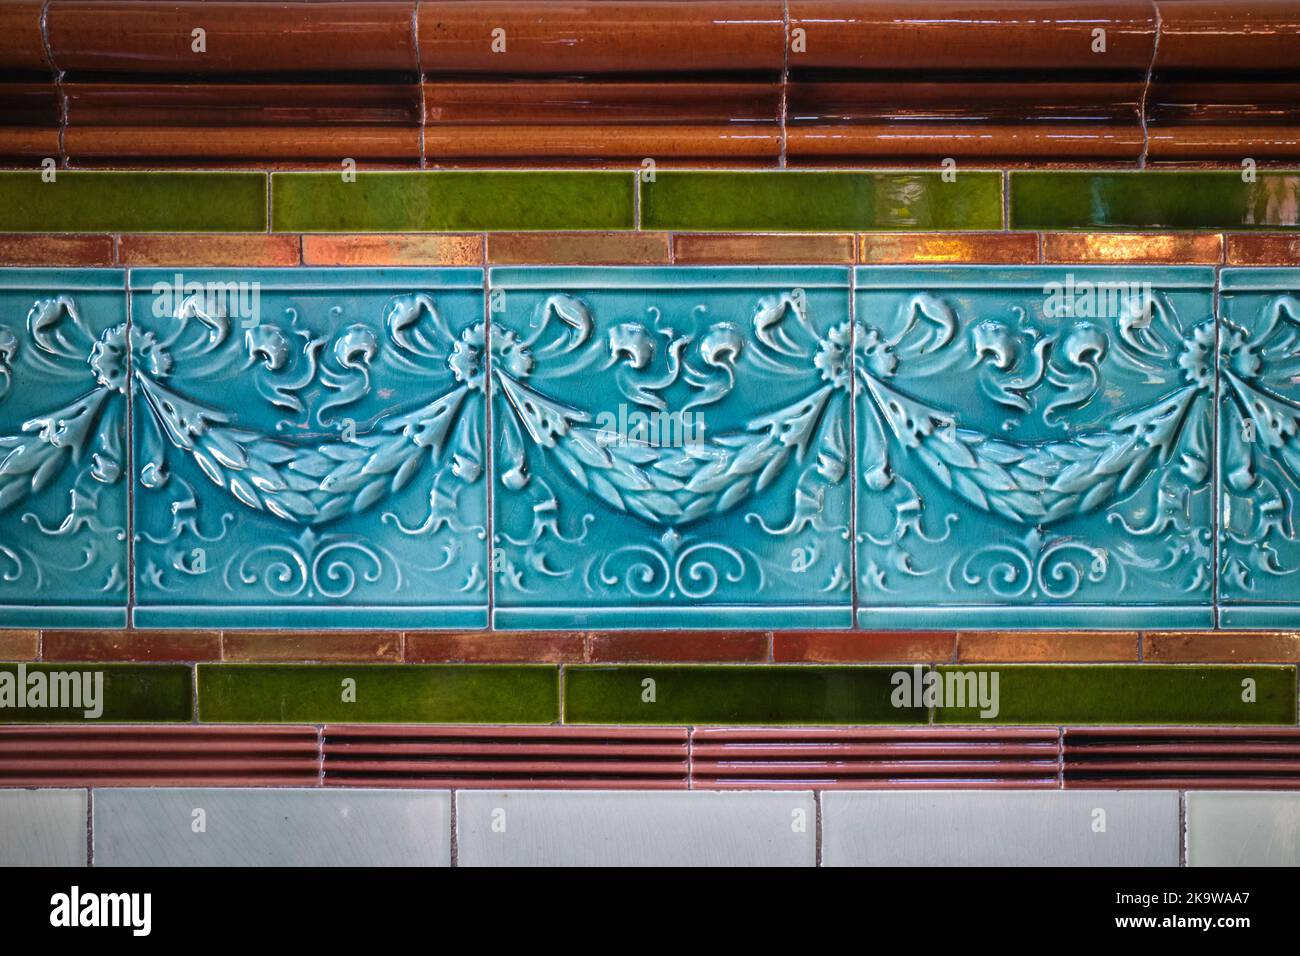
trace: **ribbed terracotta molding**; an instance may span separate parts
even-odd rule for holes
[[[366,3],[112,0],[0,0],[0,161],[17,166],[50,156],[67,165],[315,165],[351,158],[369,167],[658,161],[763,166],[850,163],[935,163],[944,158],[1015,163],[1059,162],[1124,164],[1293,160],[1300,156],[1300,85],[1293,67],[1300,40],[1300,0],[1002,0],[585,0],[378,0]]]

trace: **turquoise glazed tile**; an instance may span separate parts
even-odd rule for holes
[[[481,273],[477,270],[290,270],[135,270],[131,275],[133,321],[136,623],[141,626],[322,627],[478,627],[486,624],[486,523],[485,420]]]
[[[0,620],[4,626],[125,626],[129,576],[127,538],[126,352],[127,324],[124,272],[113,270],[30,270],[0,270]]]
[[[359,232],[630,229],[635,227],[635,173],[628,172],[588,171],[439,171],[431,172],[374,172],[357,174],[355,181],[345,181],[339,173],[276,173],[272,175],[272,230],[278,232]]]
[[[857,586],[860,626],[916,628],[973,627],[1207,627],[1212,624],[1211,460],[1214,381],[1213,270],[1194,268],[862,268],[857,271],[856,316],[857,444]]]
[[[43,181],[41,172],[0,172],[0,232],[264,232],[267,228],[267,174],[258,172],[107,171],[58,171],[54,182]]]
[[[1297,718],[1296,668],[1292,666],[1234,665],[1207,666],[1140,663],[1127,665],[1014,665],[990,667],[946,666],[935,668],[943,683],[943,691],[935,691],[934,724],[1068,724],[1295,725]]]
[[[1010,228],[1017,229],[1169,228],[1174,229],[1271,229],[1300,227],[1300,171],[1258,171],[1254,182],[1244,182],[1241,171],[1014,171],[1010,173]]]
[[[897,693],[899,672],[915,678],[923,669],[870,666],[758,666],[641,665],[635,666],[568,666],[564,673],[564,722],[580,724],[749,724],[772,725],[799,724],[925,724],[928,712],[919,700]]]
[[[559,720],[559,675],[557,667],[541,665],[416,665],[410,664],[300,665],[204,664],[197,667],[199,721],[209,722],[290,723],[470,723],[549,724]]]
[[[194,685],[192,668],[188,665],[69,663],[48,664],[0,663],[0,724],[59,723],[128,723],[189,722],[193,716]]]
[[[939,172],[862,172],[801,170],[797,171],[670,171],[657,173],[654,181],[641,184],[641,227],[682,231],[790,231],[995,230],[1003,227],[1002,176],[997,172],[963,172],[953,182],[945,182]]]
[[[1300,269],[1225,269],[1221,275],[1219,386],[1219,619],[1224,627],[1294,628],[1300,621],[1300,468]]]
[[[490,293],[493,365],[495,623],[508,628],[847,626],[850,622],[850,550],[848,270],[831,268],[524,269],[493,269]]]

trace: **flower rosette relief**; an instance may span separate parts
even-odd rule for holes
[[[1300,381],[1300,295],[1282,290],[1296,282],[1276,282],[1276,274],[1265,270],[1262,283],[1249,269],[1228,271],[1224,291],[1224,316],[1219,342],[1220,446],[1220,593],[1225,601],[1235,603],[1296,603],[1296,572],[1300,567],[1300,540],[1294,518],[1300,501],[1300,397],[1295,384]]]
[[[675,270],[672,277],[634,269],[611,280],[591,271],[559,270],[569,282],[511,289],[512,273],[504,277],[505,313],[492,327],[498,576],[497,605],[511,609],[564,608],[610,622],[632,621],[643,604],[687,608],[699,605],[847,605],[850,582],[847,493],[851,347],[845,294],[832,286],[763,288],[774,276],[749,270],[733,284],[723,269],[694,285],[692,270]],[[510,611],[505,620],[526,621],[526,611]]]
[[[486,589],[484,487],[484,407],[481,326],[475,322],[472,288],[398,293],[357,280],[357,288],[333,280],[316,289],[302,272],[262,283],[263,313],[257,321],[242,321],[208,300],[186,298],[172,315],[150,320],[137,337],[137,353],[147,345],[151,363],[133,365],[133,384],[137,398],[138,576],[141,604],[178,605],[224,601],[239,605],[410,607],[483,604]]]
[[[125,492],[125,398],[129,348],[125,323],[117,308],[122,293],[98,287],[95,275],[79,283],[62,276],[67,292],[34,296],[25,289],[6,286],[0,296],[0,604],[38,605],[55,615],[60,604],[106,609],[81,613],[81,620],[114,623],[110,607],[124,608],[127,583]]]
[[[1208,294],[1156,289],[1116,297],[1110,314],[1049,315],[1025,278],[1000,288],[948,272],[932,292],[866,288],[859,293],[856,328],[860,473],[858,567],[862,606],[892,606],[1170,604],[1208,615],[1210,572],[1209,504],[1214,327]]]

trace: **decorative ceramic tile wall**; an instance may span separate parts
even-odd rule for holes
[[[495,269],[490,274],[489,307],[493,313],[495,473],[494,498],[495,624],[510,627],[633,627],[665,622],[693,626],[845,626],[850,622],[850,334],[846,269],[696,269],[667,270]]]
[[[1046,625],[1209,627],[1212,623],[1211,473],[1213,448],[1214,362],[1213,270],[1188,268],[1123,270],[1079,266],[1066,268],[859,268],[856,276],[859,484],[857,522],[859,622],[862,626],[944,627],[959,621],[987,626]]]
[[[1218,326],[1213,267],[780,266],[437,269],[152,269],[0,271],[0,517],[5,621],[22,627],[124,626],[234,628],[321,627],[575,629],[860,627],[925,631],[977,627],[1132,629],[1288,626],[1298,614],[1289,582],[1300,561],[1293,520],[1297,482],[1294,341],[1300,321],[1300,282],[1292,269],[1222,269]]]
[[[0,611],[9,625],[76,624],[115,627],[125,626],[129,583],[127,533],[127,328],[123,272],[112,270],[4,270],[0,272]]]
[[[486,620],[485,367],[479,271],[191,271],[184,272],[132,271],[137,625],[341,625],[361,619],[372,625],[423,622],[455,627],[482,626]]]

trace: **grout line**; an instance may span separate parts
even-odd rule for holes
[[[1002,224],[1001,231],[1005,232],[1010,231],[1011,216],[1010,211],[1010,173],[1009,169],[1003,169],[1001,173],[1000,182],[1002,214]],[[1040,259],[1042,246],[1041,233],[1040,234]]]
[[[633,210],[634,214],[633,231],[639,233],[642,229],[642,215],[641,211],[642,203],[641,187],[642,183],[642,176],[640,171],[634,171]]]
[[[134,383],[133,340],[135,334],[131,283],[129,271],[124,276],[127,341],[125,352],[126,386],[124,398],[123,433],[125,470],[122,477],[126,484],[125,546],[126,550],[126,621],[128,629],[134,625],[134,614],[138,598],[135,581],[135,520],[136,502],[134,449],[136,430],[134,418],[133,400],[135,392]],[[118,256],[117,240],[115,236],[115,260]]]
[[[450,829],[450,868],[458,868],[458,828],[457,805],[457,792],[454,788],[448,791],[450,803],[449,821]]]
[[[66,150],[65,137],[68,120],[68,100],[64,83],[65,72],[58,67],[53,54],[53,49],[49,39],[48,22],[49,9],[51,0],[44,0],[39,19],[43,51],[54,74],[54,83],[59,102],[58,153],[58,165],[65,169],[69,168],[69,162]]]
[[[686,728],[686,778],[687,790],[694,790],[694,749],[696,728],[693,725]]]
[[[848,455],[850,482],[849,522],[850,564],[850,627],[858,628],[860,605],[858,555],[858,496],[859,492],[858,429],[858,367],[856,303],[856,267],[849,265],[848,313],[850,334],[850,383],[848,404],[849,432],[849,444]],[[858,242],[855,235],[854,242],[854,260],[858,258],[857,250]]]
[[[1214,331],[1214,382],[1210,413],[1210,442],[1209,457],[1211,504],[1210,528],[1211,590],[1211,628],[1217,630],[1220,626],[1220,589],[1221,565],[1220,516],[1222,505],[1221,475],[1219,466],[1222,423],[1220,419],[1221,384],[1220,375],[1221,353],[1221,317],[1220,313],[1221,271],[1220,267],[1214,269],[1214,282],[1212,294],[1212,319]]]
[[[1057,728],[1058,734],[1057,745],[1058,743],[1058,772],[1057,789],[1065,790],[1064,769],[1065,731],[1064,725]]]
[[[427,116],[425,86],[418,33],[420,0],[415,0],[411,13],[412,36],[416,66],[416,81],[419,86],[419,169],[423,170],[427,168],[426,147],[426,120]]]
[[[1179,809],[1179,867],[1187,867],[1187,841],[1188,837],[1187,818],[1187,791],[1178,791]]]
[[[325,787],[324,748],[324,725],[317,725],[316,730],[317,756],[319,769],[318,780],[318,786]]]
[[[780,88],[779,107],[779,147],[778,168],[787,168],[788,158],[788,109],[789,87],[789,59],[791,35],[789,7],[788,0],[782,1],[783,28],[783,63]]]
[[[87,833],[86,838],[87,860],[87,868],[94,867],[94,837],[93,814],[93,799],[94,789],[89,787],[86,789],[87,797],[87,804],[86,823]]]
[[[1143,138],[1142,152],[1138,161],[1138,169],[1146,169],[1149,150],[1149,135],[1147,111],[1149,97],[1162,29],[1162,19],[1158,2],[1152,0],[1151,9],[1155,19],[1155,27],[1153,39],[1153,48],[1138,106]]]
[[[815,866],[819,868],[823,866],[823,791],[815,789],[813,792],[815,812]]]

